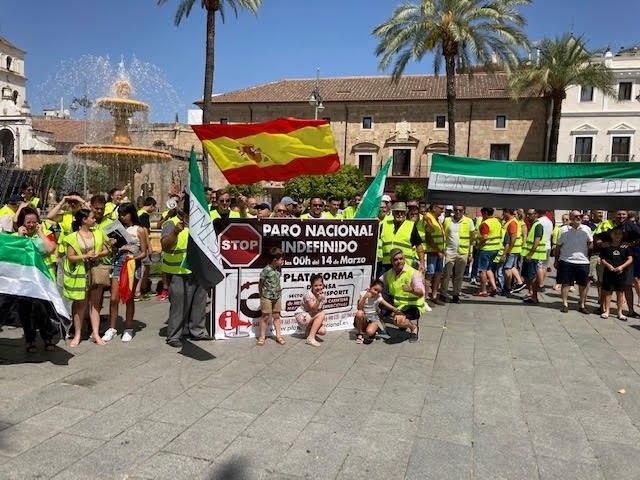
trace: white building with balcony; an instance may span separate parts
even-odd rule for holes
[[[55,149],[47,132],[35,132],[32,125],[30,108],[26,99],[25,52],[0,35],[0,167],[22,167],[23,160],[22,151],[51,151]]]
[[[559,162],[598,162],[621,161],[640,161],[640,64],[640,46],[624,48],[614,55],[610,50],[594,60],[603,62],[614,71],[616,97],[607,97],[600,91],[589,86],[571,86],[567,91],[567,98],[563,101],[557,157]]]

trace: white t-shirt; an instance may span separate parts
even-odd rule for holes
[[[379,304],[382,299],[382,294],[377,294],[379,295],[366,299],[365,301],[363,310],[365,314],[365,316],[376,315],[379,309]],[[361,299],[368,293],[368,289],[361,292],[359,299]]]
[[[589,264],[588,245],[593,239],[591,230],[588,226],[580,225],[577,229],[567,225],[560,228],[557,243],[560,249],[560,255],[559,260],[575,264]]]
[[[446,254],[453,255],[458,253],[459,241],[460,240],[459,236],[460,224],[464,217],[463,217],[457,222],[452,217],[452,220],[448,227],[448,231],[446,234]],[[475,231],[475,227],[474,223],[470,221],[470,226],[469,230],[470,234]]]
[[[552,235],[554,227],[553,223],[545,214],[538,219],[539,223],[543,226],[543,234],[546,241],[546,249],[549,250],[551,249],[551,243]]]
[[[11,233],[13,232],[14,222],[13,224],[14,219],[14,215],[2,215],[4,216],[0,216],[0,231],[7,233]]]

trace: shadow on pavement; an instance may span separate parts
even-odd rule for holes
[[[253,477],[248,469],[248,461],[243,457],[234,457],[234,459],[223,463],[214,465],[214,469],[209,476],[209,480],[218,480],[241,479],[248,479]]]
[[[39,339],[36,344],[38,349],[37,353],[27,353],[25,343],[23,338],[15,339],[5,339],[0,340],[0,365],[9,365],[27,363],[41,363],[50,362],[55,365],[69,365],[69,360],[75,356],[57,345],[61,344],[64,345],[61,339],[55,347],[53,352],[45,352],[42,342]]]
[[[189,358],[193,359],[197,361],[207,361],[216,359],[215,355],[212,354],[189,341],[183,343],[182,348],[179,353]],[[231,478],[236,478],[234,477],[228,477]]]

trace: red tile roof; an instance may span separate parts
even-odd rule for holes
[[[66,119],[51,117],[32,117],[32,124],[34,129],[51,133],[56,143],[70,143],[75,144],[84,142],[85,130],[84,126],[85,120]]]
[[[388,76],[348,77],[322,78],[319,82],[319,89],[324,102],[392,101],[405,100],[446,100],[446,77],[429,75],[408,75],[402,77],[397,84],[393,83]],[[287,103],[306,102],[316,85],[316,79],[287,79],[259,85],[214,96],[213,102],[221,104],[236,103]],[[458,99],[481,99],[510,98],[506,91],[507,75],[503,73],[476,73],[471,77],[459,74],[456,78]],[[194,103],[201,104],[202,98]]]

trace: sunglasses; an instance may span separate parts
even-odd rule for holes
[[[313,204],[310,206],[317,207],[321,207],[324,205],[320,204],[316,203],[317,204]]]
[[[230,200],[218,200],[218,203],[226,204],[230,203]]]
[[[455,212],[462,212],[465,210],[463,209],[454,209]]]
[[[275,211],[278,213],[286,213],[286,209],[276,209]]]

